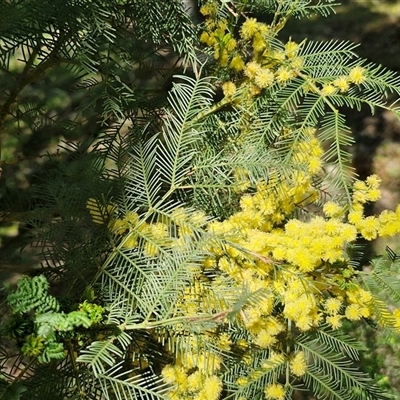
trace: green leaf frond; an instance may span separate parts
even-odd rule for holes
[[[330,98],[327,99],[319,94],[313,93],[304,94],[304,88],[307,82],[301,79],[295,79],[284,87],[277,87],[275,106],[268,112],[269,120],[263,127],[266,132],[270,131],[275,132],[275,138],[279,135],[287,121],[281,115],[292,114],[294,120],[298,119],[299,123],[293,125],[299,128],[293,131],[293,136],[285,139],[277,139],[271,152],[275,155],[278,164],[286,166],[288,170],[293,169],[291,159],[293,155],[294,143],[298,143],[303,137],[305,128],[311,126],[320,127],[319,137],[322,143],[328,143],[330,147],[324,154],[324,160],[328,163],[336,162],[334,169],[327,180],[334,188],[345,192],[348,200],[350,200],[349,185],[354,175],[350,167],[351,155],[345,150],[354,142],[343,117],[330,102]],[[290,142],[289,149],[284,143]],[[274,117],[270,114],[278,115]],[[282,171],[286,170],[281,167]]]
[[[24,277],[18,283],[18,287],[16,291],[8,295],[7,301],[14,313],[27,313],[33,310],[39,313],[58,312],[60,308],[58,301],[52,296],[48,294],[49,285],[46,279],[43,275],[40,275],[32,278]]]
[[[368,400],[379,399],[387,399],[386,395],[382,394],[381,390],[375,385],[373,380],[368,375],[361,372],[355,367],[353,361],[344,357],[343,353],[339,353],[326,346],[326,340],[321,341],[321,336],[313,339],[308,336],[302,336],[296,341],[296,345],[304,352],[308,366],[305,376],[303,377],[305,386],[310,390],[320,399],[356,400],[360,398]]]
[[[88,347],[81,351],[80,355],[76,361],[87,364],[92,370],[95,377],[101,374],[105,373],[107,366],[110,367],[116,365],[116,357],[122,358],[123,354],[123,351],[113,343],[115,341],[115,337],[111,337],[106,340],[92,342]]]
[[[168,389],[170,389],[169,385],[163,382],[162,378],[151,373],[138,374],[134,371],[124,370],[123,365],[119,364],[98,376],[98,380],[106,399],[109,400],[135,400],[139,398],[145,400],[162,400],[166,398],[165,396]]]
[[[349,129],[346,125],[344,117],[338,112],[334,112],[326,115],[322,121],[319,136],[322,143],[330,143],[329,148],[324,154],[324,161],[335,166],[328,175],[327,180],[331,186],[333,192],[345,192],[347,200],[350,201],[351,197],[350,190],[350,186],[355,173],[351,166],[351,155],[347,150],[354,141],[352,137]]]
[[[182,287],[186,285],[200,268],[206,254],[202,249],[204,238],[196,241],[187,242],[185,248],[179,247],[168,248],[169,245],[160,244],[149,236],[142,236],[140,245],[138,249],[116,249],[105,262],[100,277],[102,285],[107,291],[107,297],[111,304],[124,299],[125,304],[137,313],[142,315],[143,320],[155,316],[161,319],[171,317],[174,305]],[[159,253],[157,257],[150,257],[143,255],[141,248],[149,245],[153,246]]]
[[[79,155],[76,151],[78,147],[71,147],[57,160],[48,157],[47,170],[37,177],[37,183],[29,193],[25,193],[21,196],[24,201],[30,201],[32,205],[32,210],[27,212],[23,217],[26,225],[30,226],[35,237],[33,244],[44,268],[44,272],[48,277],[60,279],[64,282],[64,289],[68,293],[72,286],[84,288],[92,277],[93,273],[101,259],[102,247],[105,243],[106,237],[103,227],[99,225],[93,227],[96,234],[91,234],[87,227],[92,224],[87,207],[88,198],[104,199],[110,191],[110,184],[100,179],[103,160],[97,155]]]
[[[214,93],[213,89],[208,79],[194,79],[183,76],[175,77],[181,80],[180,84],[175,84],[168,99],[172,111],[166,110],[166,120],[160,144],[160,152],[161,158],[158,166],[160,170],[162,181],[166,183],[170,190],[174,190],[183,184],[187,176],[190,172],[191,162],[196,152],[199,148],[201,137],[201,117],[211,111],[212,97]],[[200,128],[200,132],[196,131]]]
[[[372,273],[368,274],[362,274],[361,276],[363,281],[370,289],[372,293],[380,294],[379,293],[386,295],[391,301],[395,301],[396,303],[400,303],[400,284],[396,278],[399,272],[399,261],[391,262],[382,258],[377,258],[372,263]]]
[[[329,327],[321,327],[316,333],[317,336],[321,343],[325,345],[334,352],[343,353],[351,359],[357,361],[359,358],[359,351],[365,351],[366,349],[364,345],[358,341],[344,334],[337,330],[336,331],[328,328]]]
[[[386,98],[387,94],[390,93],[400,94],[400,78],[398,74],[393,71],[389,70],[381,65],[377,65],[369,62],[363,59],[361,64],[367,71],[367,78],[363,85],[367,90],[372,90],[382,94],[383,99]]]
[[[12,0],[1,5],[0,13],[8,20],[0,26],[0,68],[3,73],[9,73],[12,78],[3,88],[1,114],[1,129],[9,128],[11,133],[18,132],[22,124],[24,134],[52,127],[70,136],[74,130],[83,133],[95,114],[102,117],[103,127],[122,126],[127,119],[133,119],[139,115],[155,115],[165,99],[160,93],[172,75],[186,66],[196,64],[197,29],[180,0],[147,2],[144,10],[140,1],[121,2],[117,0],[95,3],[85,0],[74,3],[62,1]],[[79,96],[79,103],[74,109],[74,116],[60,112],[59,105],[55,111],[51,101],[32,101],[31,86],[34,81],[36,87],[47,86],[47,78],[57,80],[61,73],[75,90],[72,96]],[[11,124],[16,119],[20,120],[20,124]],[[62,82],[62,91],[67,82]]]
[[[301,0],[291,4],[291,8],[292,8],[291,12],[294,17],[298,18],[318,14],[323,16],[327,16],[334,12],[335,7],[339,4],[333,2],[336,0],[318,0],[318,2],[311,3],[307,0]]]
[[[348,41],[343,41],[331,40],[322,42],[308,41],[300,47],[299,54],[304,60],[304,72],[315,78],[319,78],[329,76],[339,76],[344,74],[349,61],[359,57],[353,51],[358,45]]]
[[[129,3],[127,8],[136,21],[141,21],[134,28],[135,33],[139,39],[148,39],[150,33],[151,40],[155,43],[161,43],[166,42],[170,44],[179,55],[183,56],[183,63],[198,61],[195,46],[197,30],[185,9],[183,4],[180,0],[162,1],[152,0],[146,4],[146,9],[140,1],[136,0]]]
[[[399,262],[396,260],[392,262],[383,257],[374,259],[371,263],[371,268],[372,270],[367,273],[361,273],[360,278],[362,283],[373,295],[371,307],[376,315],[376,321],[383,327],[391,327],[395,323],[393,315],[389,310],[390,306],[400,307],[400,284],[398,280],[399,272]]]
[[[304,17],[308,17],[312,16],[316,14],[321,16],[326,17],[335,12],[335,7],[341,4],[334,1],[336,0],[318,0],[318,2],[311,3],[307,1],[302,2],[298,2],[298,8],[299,8],[294,16],[298,18]]]
[[[131,210],[136,205],[145,209],[150,209],[156,205],[160,199],[161,195],[161,187],[160,172],[157,167],[158,145],[157,137],[153,137],[145,142],[141,141],[136,143],[132,148],[130,152],[130,160],[127,166],[128,170],[123,171],[126,175],[124,202],[129,205]]]
[[[16,390],[21,389],[20,397],[17,399],[24,400],[35,398],[47,400],[62,400],[66,398],[83,399],[95,400],[101,398],[101,387],[94,379],[91,371],[77,368],[73,361],[68,357],[60,361],[54,361],[49,364],[41,364],[31,357],[18,357],[9,346],[7,349],[0,347],[0,365],[2,372],[2,376],[8,382],[7,391],[2,392],[0,387],[0,398],[5,399]],[[22,381],[14,378],[22,375],[25,377]]]
[[[324,16],[327,16],[334,12],[334,8],[339,4],[333,2],[336,0],[320,0],[311,3],[309,0],[301,0],[294,2],[290,0],[285,0],[281,1],[275,0],[257,0],[251,2],[249,7],[248,2],[241,2],[254,11],[269,13],[274,13],[283,18],[288,18],[292,16],[296,18],[307,17],[317,14]]]
[[[265,149],[254,147],[250,138],[242,146],[238,146],[236,151],[227,151],[216,154],[211,151],[198,153],[195,162],[191,175],[188,180],[189,187],[192,187],[191,199],[193,204],[211,214],[221,217],[223,214],[224,205],[228,202],[232,205],[232,209],[226,210],[227,216],[235,211],[234,205],[238,203],[240,192],[240,184],[250,182],[254,185],[261,180],[269,181],[270,177],[270,169],[272,175],[280,164],[280,159],[275,158],[273,153],[265,151]],[[248,148],[249,152],[244,151]]]

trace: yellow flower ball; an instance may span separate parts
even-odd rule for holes
[[[265,387],[264,393],[267,399],[270,400],[284,400],[286,392],[284,388],[281,384],[273,383],[275,384],[270,384]]]
[[[258,23],[256,19],[254,18],[248,18],[242,25],[240,30],[240,34],[243,39],[251,39],[258,31]]]
[[[362,83],[365,82],[366,78],[365,74],[365,70],[364,68],[360,66],[355,66],[357,67],[354,67],[350,70],[348,78],[350,82],[357,84],[357,85]]]

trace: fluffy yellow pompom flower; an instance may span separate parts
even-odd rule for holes
[[[363,289],[359,289],[357,292],[357,295],[359,300],[361,304],[369,303],[372,299],[372,295],[371,292],[368,291]]]
[[[296,56],[300,45],[295,42],[290,40],[290,41],[285,44],[285,51],[286,55],[288,58],[292,58]]]
[[[277,342],[277,338],[276,337],[269,334],[266,330],[262,329],[258,335],[255,341],[256,344],[262,348],[268,348],[273,345]]]
[[[291,67],[295,70],[300,70],[304,65],[304,59],[301,57],[293,57],[290,62]]]
[[[323,207],[323,211],[326,216],[329,217],[336,217],[340,216],[343,212],[343,207],[342,207],[338,204],[332,201],[328,201],[330,202],[325,203]]]
[[[341,321],[342,317],[341,315],[336,314],[334,315],[333,315],[326,317],[326,321],[332,328],[333,329],[337,329],[341,327],[342,323]]]
[[[195,372],[188,376],[188,388],[190,388],[190,390],[200,390],[203,385],[203,376],[199,371],[195,371]]]
[[[274,75],[272,71],[268,69],[263,68],[256,72],[254,83],[260,88],[264,88],[268,87],[272,85],[274,81]]]
[[[280,50],[273,50],[273,51],[268,53],[268,57],[270,57],[276,61],[284,61],[286,57],[285,52]]]
[[[225,351],[229,351],[231,347],[232,343],[232,342],[228,333],[223,333],[219,336],[218,341],[218,346],[221,350]]]
[[[333,85],[337,87],[341,93],[347,92],[349,88],[349,82],[348,77],[344,76],[337,78],[333,81]]]
[[[251,39],[258,31],[258,25],[259,25],[256,19],[254,18],[248,18],[242,25],[240,31],[241,37],[244,39]]]
[[[342,303],[339,299],[335,298],[328,298],[325,302],[325,306],[324,304],[325,309],[328,314],[335,314],[339,312]]]
[[[378,188],[381,182],[381,178],[376,174],[372,174],[366,178],[366,184],[372,188]]]
[[[310,157],[308,161],[308,171],[311,175],[315,175],[316,174],[321,170],[322,166],[322,161],[320,157]]]
[[[187,375],[183,367],[179,366],[173,366],[169,364],[169,365],[165,366],[162,371],[161,374],[165,382],[169,383],[170,384],[176,384],[180,386],[184,389],[187,383]]]
[[[235,39],[234,38],[230,38],[226,44],[225,47],[225,49],[229,52],[233,51],[237,45],[237,43]]]
[[[247,378],[243,376],[242,376],[238,378],[236,382],[238,386],[242,386],[242,387],[247,385],[248,382],[248,378]]]
[[[225,97],[229,97],[233,96],[236,92],[236,86],[233,82],[229,81],[222,84],[222,90]]]
[[[352,224],[356,225],[357,227],[359,223],[360,224],[363,219],[363,211],[361,210],[355,209],[357,210],[350,210],[348,217],[348,221]]]
[[[335,86],[331,84],[327,84],[329,85],[324,85],[321,91],[321,94],[324,96],[328,96],[334,94],[336,91],[337,90]]]
[[[175,368],[171,365],[169,364],[165,366],[162,371],[161,374],[165,382],[169,384],[175,383],[176,379],[176,373]]]
[[[392,236],[400,232],[400,214],[398,217],[396,213],[389,211],[385,210],[378,216],[380,226],[379,227],[379,236]]]
[[[111,230],[113,232],[118,235],[120,235],[124,233],[129,227],[129,223],[125,220],[121,219],[118,219],[110,221],[109,226],[109,227]]]
[[[368,200],[374,202],[375,202],[381,198],[381,193],[380,189],[376,188],[371,188],[368,192]]]
[[[245,75],[251,79],[254,79],[256,75],[261,69],[261,65],[258,63],[254,61],[250,61],[245,67],[244,71]]]
[[[349,73],[349,81],[356,84],[360,84],[363,83],[366,79],[365,73],[365,69],[364,68],[360,66],[356,66],[351,69]]]
[[[260,33],[256,33],[254,36],[252,46],[255,51],[262,52],[267,46],[267,44],[263,37]]]
[[[307,331],[311,329],[314,323],[314,322],[311,316],[307,314],[301,314],[296,320],[295,322],[297,327],[302,331]]]
[[[218,400],[222,391],[222,383],[220,379],[216,376],[210,376],[205,379],[204,383],[204,387],[202,391],[205,395],[205,399],[210,400]]]
[[[350,320],[355,321],[361,319],[362,315],[361,309],[359,305],[357,304],[352,304],[348,306],[347,307],[345,313],[346,318],[347,318]]]
[[[367,240],[372,240],[377,238],[378,234],[379,225],[379,221],[376,217],[372,216],[370,216],[360,221],[360,222],[357,226],[357,227],[360,231],[361,235]]]
[[[125,248],[135,248],[138,244],[137,234],[136,234],[133,232],[131,232],[131,233],[127,235],[122,244],[122,247]]]
[[[264,391],[265,395],[268,400],[284,400],[285,398],[285,394],[286,392],[284,388],[281,384],[270,384],[268,385],[267,385]]]
[[[294,77],[294,74],[292,70],[291,70],[287,67],[282,66],[277,70],[276,75],[276,80],[280,83],[285,83]]]
[[[205,31],[203,31],[200,36],[200,42],[205,43],[208,45],[212,45],[210,43],[210,38],[211,38],[209,33]]]
[[[299,351],[290,362],[290,371],[295,375],[299,377],[304,375],[305,374],[307,369],[306,360],[303,351]]]
[[[368,200],[367,194],[365,190],[355,190],[353,193],[353,203],[359,203],[363,204],[367,202]]]
[[[237,55],[233,57],[230,63],[229,67],[237,72],[242,71],[245,65],[243,59],[238,55]]]
[[[216,3],[210,2],[201,7],[200,9],[200,13],[205,16],[215,16],[217,12],[218,8]]]

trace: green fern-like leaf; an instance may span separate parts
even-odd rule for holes
[[[107,370],[105,374],[99,375],[98,378],[104,393],[106,395],[106,399],[128,400],[135,400],[139,398],[146,400],[160,400],[165,399],[169,386],[163,382],[161,378],[150,373],[142,374],[136,374],[135,371],[124,371],[121,365],[117,365],[113,368]]]
[[[94,376],[99,376],[100,374],[104,374],[106,370],[106,366],[111,367],[117,364],[115,357],[122,357],[124,352],[113,343],[116,338],[112,337],[107,340],[100,341],[96,341],[90,344],[86,349],[82,350],[81,355],[77,358],[77,362],[81,362],[86,364],[92,368]]]
[[[7,297],[7,301],[14,313],[26,313],[34,309],[37,313],[58,312],[60,308],[57,300],[52,296],[48,294],[49,284],[47,280],[43,275],[31,278],[27,277],[22,278],[18,283],[18,289]]]
[[[308,365],[307,371],[304,380],[306,387],[310,389],[318,398],[327,399],[355,400],[360,398],[367,399],[383,399],[388,398],[375,385],[372,379],[367,375],[357,370],[353,365],[353,361],[344,357],[341,352],[332,351],[331,349],[326,347],[326,340],[321,343],[321,336],[317,338],[313,339],[303,336],[296,341],[296,345],[305,353]]]

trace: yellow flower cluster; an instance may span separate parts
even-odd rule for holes
[[[277,383],[267,385],[264,391],[267,400],[284,400],[285,398],[286,391],[282,385]]]
[[[200,13],[205,16],[208,16],[215,17],[217,13],[218,9],[218,5],[216,1],[209,1],[209,2],[203,5],[200,9]]]
[[[346,222],[346,209],[333,201],[326,202],[322,209],[325,216],[315,215],[303,220],[291,218],[296,203],[313,196],[315,191],[309,178],[296,173],[280,181],[260,182],[255,193],[242,195],[241,210],[223,221],[214,221],[208,224],[208,231],[223,240],[210,242],[207,249],[211,255],[204,263],[204,268],[221,272],[212,279],[198,280],[186,289],[177,307],[178,315],[200,315],[210,309],[227,311],[217,323],[222,324],[245,286],[249,292],[262,294],[257,301],[243,304],[237,314],[237,319],[247,333],[246,339],[233,336],[216,328],[207,331],[202,340],[207,341],[221,350],[220,357],[193,342],[195,336],[188,336],[190,351],[173,366],[167,366],[163,374],[165,380],[174,385],[169,394],[170,399],[205,398],[206,379],[214,379],[215,393],[221,394],[221,383],[215,375],[223,364],[223,353],[234,348],[242,349],[243,355],[241,362],[249,367],[254,361],[249,348],[268,349],[269,356],[252,369],[248,376],[239,376],[236,383],[240,387],[244,387],[257,380],[268,371],[284,364],[293,377],[302,377],[307,371],[307,360],[303,351],[289,351],[286,343],[297,332],[306,332],[325,323],[333,329],[341,328],[343,320],[356,321],[365,318],[380,319],[376,312],[379,301],[368,291],[361,287],[357,273],[348,263],[347,247],[364,229],[360,224],[350,220],[358,206],[379,198],[379,178],[373,175],[364,182],[358,181],[354,184],[353,203]],[[268,383],[264,391],[266,399],[284,399],[286,391],[282,383]],[[375,217],[381,225],[394,224],[397,228],[393,230],[400,233],[400,214],[397,210]],[[320,146],[311,140],[313,129],[309,129],[309,143],[298,143],[298,162],[305,162],[306,158],[301,156],[301,150],[310,154],[310,146]],[[390,326],[400,330],[400,310],[395,310],[392,314],[388,311],[387,321],[393,320]],[[177,377],[172,381],[171,370]],[[385,230],[376,229],[379,234]]]
[[[244,75],[249,79],[251,83],[260,89],[266,88],[270,86],[275,82],[283,85],[295,77],[297,73],[303,66],[303,62],[301,58],[296,56],[300,45],[290,40],[285,44],[283,49],[272,49],[269,45],[267,40],[268,36],[264,36],[259,32],[252,43],[254,55],[251,60],[244,64],[243,71]],[[259,31],[269,33],[268,26],[262,23],[257,22]]]
[[[290,370],[295,376],[299,377],[303,376],[306,372],[307,370],[307,366],[306,359],[304,353],[305,352],[299,351],[293,357],[290,362]]]
[[[365,82],[367,78],[366,71],[362,66],[356,66],[350,69],[348,75],[340,76],[334,79],[329,83],[323,84],[320,93],[323,96],[328,96],[336,94],[338,92],[343,93],[347,92],[350,88],[352,84],[359,85]],[[314,91],[312,88],[308,88],[309,90]]]
[[[200,36],[200,41],[213,50],[214,57],[217,61],[218,68],[224,68],[228,73],[236,78],[248,78],[241,81],[241,86],[251,88],[247,92],[249,96],[255,96],[263,89],[268,88],[276,82],[284,85],[296,76],[303,66],[303,59],[297,55],[300,48],[299,44],[290,40],[279,48],[271,46],[271,40],[277,34],[271,26],[258,21],[254,18],[246,18],[239,30],[239,36],[236,40],[233,34],[235,28],[229,25],[229,21],[218,16],[215,1],[210,1],[203,6],[200,11],[206,18],[203,31]],[[232,82],[228,81],[222,85],[225,96],[232,96],[235,91]],[[250,59],[247,54],[252,54]]]
[[[229,335],[223,333],[219,335],[215,334],[206,334],[199,338],[194,335],[186,335],[187,345],[191,350],[184,353],[184,358],[178,356],[175,365],[169,364],[164,367],[162,371],[162,375],[165,382],[171,385],[171,389],[168,392],[168,398],[172,400],[183,400],[187,399],[206,400],[215,400],[219,399],[222,389],[222,383],[217,374],[220,370],[222,366],[222,357],[211,351],[204,344],[208,341],[213,341],[221,350],[225,349],[229,350],[231,342]]]
[[[173,387],[167,393],[168,398],[171,400],[218,400],[222,391],[222,384],[221,380],[218,376],[205,374],[202,370],[198,369],[193,372],[189,372],[189,369],[180,365],[166,365],[162,371],[162,376],[165,382],[171,385]]]
[[[205,28],[200,37],[200,41],[213,49],[214,57],[220,66],[227,67],[229,62],[232,62],[233,58],[232,56],[237,45],[237,42],[230,31],[228,25],[228,21],[225,19],[217,19],[214,14],[209,14],[206,20]],[[237,57],[235,61],[236,67],[230,65],[229,67],[235,70],[241,62]],[[238,53],[234,55],[238,57]]]
[[[374,202],[380,198],[380,189],[379,191],[380,178],[376,175],[372,175],[364,181],[356,181],[353,186],[353,202],[348,217],[348,221],[355,226],[358,232],[367,240],[372,240],[380,237],[393,236],[400,232],[400,204],[393,213],[393,211],[384,210],[379,216],[364,216],[364,204],[368,202]]]
[[[323,208],[326,217],[314,216],[305,221],[291,219],[284,223],[294,209],[293,198],[302,199],[312,194],[312,186],[293,182],[289,185],[283,180],[280,184],[284,190],[280,190],[270,184],[260,183],[255,194],[247,194],[242,197],[241,210],[223,222],[214,222],[209,225],[209,229],[216,234],[228,235],[227,245],[220,248],[211,246],[210,251],[216,255],[218,268],[236,281],[238,285],[246,285],[251,291],[264,290],[266,294],[263,300],[257,306],[245,305],[242,314],[243,322],[249,332],[253,334],[254,343],[263,348],[279,349],[277,336],[287,329],[287,321],[291,321],[300,331],[306,331],[325,322],[335,329],[339,328],[343,318],[353,321],[373,316],[374,311],[372,295],[360,287],[356,279],[356,272],[348,265],[347,246],[356,240],[358,234],[368,238],[372,236],[371,228],[366,229],[366,225],[372,218],[375,222],[373,236],[400,233],[400,206],[395,212],[385,211],[380,216],[364,218],[362,214],[359,220],[354,221],[354,209],[365,202],[378,199],[379,177],[371,176],[364,182],[357,181],[354,186],[353,199],[353,207],[348,216],[349,222],[344,221],[345,209],[334,202],[327,202]],[[280,314],[273,313],[273,304],[283,304]]]
[[[91,215],[94,222],[98,224],[106,224],[110,232],[120,239],[119,242],[120,247],[126,249],[139,247],[143,250],[143,254],[148,257],[156,257],[162,249],[178,248],[186,246],[186,240],[191,240],[197,230],[207,225],[208,219],[204,212],[196,211],[189,213],[183,208],[179,207],[172,211],[171,216],[164,220],[148,223],[135,212],[127,211],[123,217],[117,217],[118,213],[118,206],[114,204],[103,207],[94,199],[90,198],[87,203],[87,208]]]

